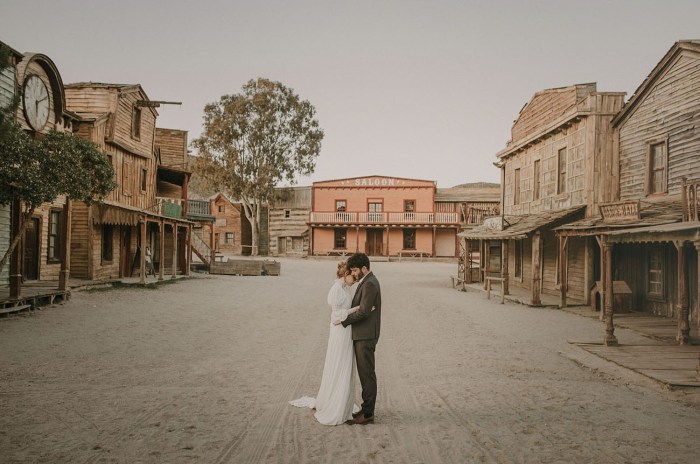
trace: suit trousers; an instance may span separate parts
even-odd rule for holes
[[[353,342],[357,369],[362,389],[362,400],[363,398],[362,409],[365,417],[373,416],[374,412],[377,394],[377,383],[375,369],[375,349],[378,339],[370,339],[368,340],[356,340]]]

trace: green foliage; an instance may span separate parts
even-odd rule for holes
[[[52,201],[64,194],[72,199],[90,202],[102,198],[115,188],[111,163],[95,144],[73,135],[52,131],[39,140],[32,139],[15,123],[6,125],[9,129],[0,139],[0,151],[3,155],[0,159],[0,205],[6,205],[15,200],[22,201],[25,211],[32,211],[43,203]]]
[[[271,200],[276,185],[285,180],[294,185],[296,174],[309,175],[315,170],[315,160],[320,152],[323,133],[315,117],[315,108],[281,83],[261,78],[245,83],[240,94],[222,96],[220,101],[206,105],[204,112],[204,133],[192,142],[199,155],[195,169],[197,174],[205,179],[214,190],[224,191],[234,198],[246,200],[258,205]]]

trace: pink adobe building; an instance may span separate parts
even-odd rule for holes
[[[436,211],[435,195],[437,190],[435,181],[379,176],[370,176],[314,182],[312,186],[312,203],[309,221],[310,239],[309,255],[345,255],[360,251],[372,256],[404,256],[455,257],[459,255],[459,243],[456,235],[460,226],[460,214],[456,211],[446,212]]]

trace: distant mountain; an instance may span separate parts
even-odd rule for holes
[[[500,188],[500,184],[498,183],[484,182],[474,182],[472,183],[466,183],[457,185],[452,188]]]

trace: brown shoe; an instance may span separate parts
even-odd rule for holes
[[[360,415],[352,420],[345,422],[349,425],[365,425],[369,423],[373,423],[374,421],[374,416],[366,417],[362,414],[360,414]]]
[[[361,409],[359,412],[353,413],[352,414],[353,419],[357,418],[358,416],[363,415],[363,411]]]

